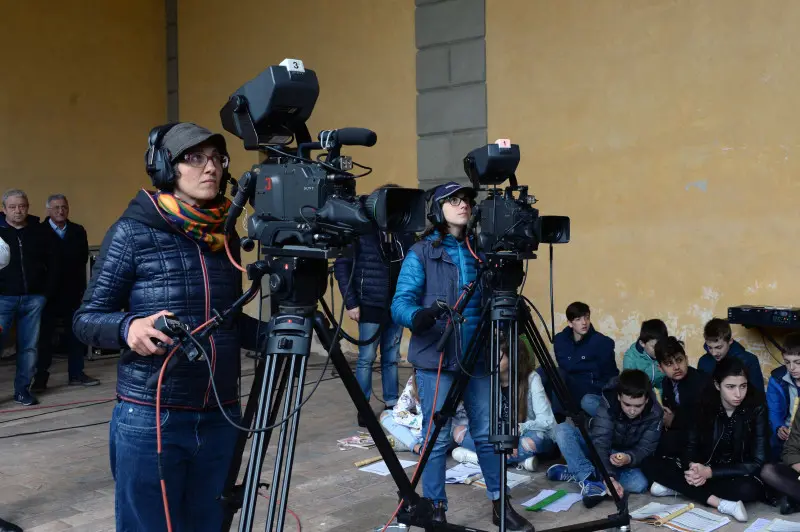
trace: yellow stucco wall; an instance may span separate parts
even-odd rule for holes
[[[487,63],[489,139],[508,137],[521,146],[522,158],[518,175],[537,195],[542,213],[572,216],[572,243],[556,249],[557,320],[563,327],[566,304],[577,299],[591,304],[595,326],[616,339],[619,356],[637,337],[641,320],[659,316],[667,322],[670,332],[685,338],[693,362],[702,351],[702,326],[709,317],[727,315],[727,307],[740,304],[797,305],[800,294],[793,243],[800,215],[796,206],[800,185],[797,176],[800,169],[800,67],[795,57],[799,43],[800,3],[791,1],[751,2],[743,0],[667,1],[488,0],[487,5]],[[541,260],[531,264],[527,290],[545,308],[547,299],[547,265],[545,249]],[[736,326],[733,334],[761,358],[763,366],[774,366],[758,335]]]
[[[148,182],[143,163],[149,128],[166,120],[165,64],[165,25],[163,0],[116,0],[112,2],[26,0],[22,2],[3,2],[0,24],[0,52],[4,72],[0,86],[0,189],[22,188],[29,194],[32,214],[44,216],[44,204],[49,193],[65,193],[70,201],[72,219],[86,226],[91,245],[99,244],[108,227],[121,213],[138,188]]]
[[[391,182],[406,186],[417,186],[416,156],[414,4],[405,0],[352,0],[345,2],[302,0],[282,3],[242,0],[232,5],[208,0],[179,2],[179,57],[180,117],[221,131],[219,112],[231,93],[270,65],[276,65],[286,57],[303,59],[306,67],[315,71],[320,82],[320,95],[308,126],[315,139],[319,130],[355,126],[369,128],[377,132],[379,142],[372,148],[344,148],[343,153],[353,156],[354,160],[374,169],[372,174],[359,181],[358,193],[368,193],[381,184]],[[237,177],[257,161],[257,154],[243,150],[241,140],[225,132],[232,158],[232,174]],[[349,331],[354,331],[345,316]],[[342,298],[336,293],[337,306]]]

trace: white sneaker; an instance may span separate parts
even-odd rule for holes
[[[538,460],[536,456],[532,456],[517,465],[517,470],[524,470],[530,472],[535,472],[538,467]]]
[[[462,447],[458,447],[453,450],[451,456],[457,461],[461,463],[468,463],[477,465],[479,464],[478,457],[476,453]]]
[[[746,522],[748,519],[746,509],[742,501],[736,501],[720,500],[720,503],[717,509],[720,513],[730,515],[740,522]]]
[[[661,497],[674,496],[679,494],[671,489],[656,482],[653,482],[650,488],[650,492],[653,496],[657,497]]]

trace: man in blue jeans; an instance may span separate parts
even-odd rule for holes
[[[47,295],[53,293],[57,280],[55,253],[53,238],[38,223],[38,218],[28,215],[29,201],[24,191],[12,188],[3,194],[3,215],[0,219],[0,237],[9,245],[9,265],[0,271],[0,330],[8,331],[16,321],[17,367],[14,385],[14,401],[27,407],[39,403],[29,390],[36,368],[41,317]]]
[[[655,452],[660,438],[663,412],[655,396],[648,376],[641,370],[630,369],[624,371],[604,388],[596,414],[592,419],[589,431],[590,437],[605,468],[608,472],[615,490],[621,497],[624,492],[641,493],[647,490],[649,482],[639,467],[644,459]],[[587,445],[577,428],[569,422],[558,424],[555,431],[556,442],[568,464],[556,464],[547,469],[548,480],[579,482],[584,505],[589,508],[598,504],[612,487],[605,486],[599,473],[589,459]]]
[[[335,261],[334,272],[350,319],[358,323],[360,342],[375,338],[369,345],[360,345],[355,375],[365,396],[369,400],[372,393],[372,368],[380,346],[383,400],[386,409],[391,409],[397,402],[399,395],[397,360],[404,327],[392,322],[390,310],[402,261],[406,252],[415,241],[412,234],[394,234],[378,231],[374,234],[363,236],[354,245],[352,257],[341,257]],[[358,425],[365,426],[365,422],[358,414]],[[381,188],[391,187],[396,185],[385,185]]]

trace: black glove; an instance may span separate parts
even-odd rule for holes
[[[420,334],[425,332],[435,325],[436,321],[444,311],[439,305],[439,301],[435,302],[429,307],[416,312],[413,318],[411,330],[413,334]]]

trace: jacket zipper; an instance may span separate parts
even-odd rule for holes
[[[206,264],[200,246],[197,245],[199,255],[203,274],[205,293],[205,321],[210,320],[210,286],[208,280],[208,274]],[[212,358],[211,363],[211,371],[204,400],[204,408],[207,408],[209,397],[212,387],[212,380],[214,377],[216,366],[216,354],[215,343],[212,335],[209,335],[209,340],[211,348],[211,354]],[[222,408],[221,403],[218,407]]]
[[[28,295],[28,285],[24,266],[24,262],[23,243],[21,238],[18,234],[17,238],[19,246],[20,256],[20,267],[22,275],[24,293]]]

